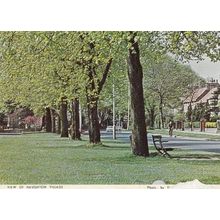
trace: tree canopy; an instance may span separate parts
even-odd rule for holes
[[[118,112],[126,111],[128,88],[130,92],[134,140],[137,155],[148,155],[147,151],[142,151],[142,146],[146,149],[146,143],[140,141],[145,139],[146,132],[144,102],[145,100],[148,111],[150,106],[154,109],[157,104],[163,125],[163,107],[173,108],[179,105],[181,95],[190,87],[191,83],[199,78],[190,68],[173,60],[174,58],[183,62],[192,59],[202,60],[207,55],[214,63],[220,59],[220,37],[219,32],[192,32],[188,31],[170,32],[79,32],[67,32],[57,31],[55,32],[0,32],[0,39],[1,68],[0,75],[1,91],[0,104],[1,109],[9,101],[21,106],[27,106],[39,114],[43,114],[45,108],[59,109],[59,105],[64,101],[68,103],[78,99],[87,110],[89,121],[90,141],[94,143],[100,142],[98,111],[108,108],[111,98],[112,84],[116,85]],[[145,77],[144,90],[142,86],[143,74]],[[134,99],[140,99],[137,103]]]

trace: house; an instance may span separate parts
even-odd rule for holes
[[[219,111],[218,100],[220,100],[220,95],[219,97],[220,91],[220,85],[218,82],[218,80],[213,80],[213,79],[206,83],[206,86],[202,87],[198,87],[193,90],[192,91],[190,95],[183,101],[183,108],[185,113],[187,112],[190,105],[191,105],[192,109],[194,109],[196,105],[201,104],[206,104],[209,106],[210,110],[210,112],[213,112],[218,113]]]

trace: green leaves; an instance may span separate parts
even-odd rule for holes
[[[143,63],[153,60],[159,66],[167,52],[174,54],[177,58],[182,60],[193,59],[202,59],[204,55],[210,57],[211,61],[216,61],[220,59],[220,36],[219,32],[193,32],[189,31],[175,32],[103,32],[0,32],[0,64],[1,70],[0,74],[1,92],[0,102],[4,102],[8,99],[21,103],[25,105],[29,104],[35,109],[57,104],[62,96],[66,96],[70,100],[75,97],[79,97],[81,101],[85,101],[86,94],[86,88],[92,81],[94,84],[89,93],[98,96],[100,92],[100,88],[105,93],[101,95],[102,100],[106,98],[110,99],[112,80],[111,76],[105,78],[105,70],[108,62],[112,58],[111,70],[107,75],[114,75],[116,86],[119,85],[118,88],[121,103],[125,102],[123,98],[123,93],[127,93],[127,86],[126,71],[126,64],[127,50],[132,48],[132,44],[130,40],[131,33],[135,34],[134,42],[138,41],[140,46],[140,52],[145,72],[149,71],[149,66]],[[174,63],[169,67],[179,71],[180,67],[176,67]],[[93,69],[91,77],[87,75],[89,68]],[[187,80],[188,75],[181,71],[182,77]],[[104,86],[99,86],[102,81]],[[168,68],[162,65],[160,68]],[[164,83],[167,80],[165,76]],[[126,106],[124,103],[120,106]]]
[[[161,106],[169,111],[175,108],[177,109],[182,106],[181,99],[186,93],[187,95],[189,85],[194,84],[195,81],[199,82],[200,78],[187,66],[181,64],[168,56],[158,56],[156,60],[154,59],[155,55],[153,53],[151,57],[148,53],[148,56],[142,58],[142,62],[145,75],[144,84],[146,105],[147,109],[155,108],[156,103],[157,109]]]

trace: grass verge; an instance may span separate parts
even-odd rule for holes
[[[174,136],[189,137],[205,139],[212,140],[220,140],[220,133],[218,136],[217,134],[215,135],[204,133],[201,132],[201,133],[190,132],[186,131],[182,131],[174,130],[173,133]],[[168,135],[168,129],[160,129],[150,130],[149,128],[148,132],[153,134],[157,134]]]
[[[61,138],[54,134],[29,134],[27,135],[12,136],[0,135],[0,184],[151,184],[156,180],[162,180],[169,184],[173,184],[184,181],[190,181],[196,179],[207,184],[220,184],[220,155],[213,153],[178,150],[172,151],[173,159],[168,159],[157,155],[153,148],[150,147],[151,156],[147,158],[132,156],[129,144],[118,141],[109,140],[103,141],[102,145],[92,147],[88,147],[88,140],[77,141],[73,141],[66,138]]]

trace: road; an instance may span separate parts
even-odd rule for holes
[[[164,143],[164,146],[176,148],[187,149],[197,150],[201,150],[211,152],[215,152],[220,153],[220,141],[214,141],[202,139],[186,137],[167,137],[167,136],[162,139],[165,141],[169,141]],[[131,133],[127,132],[121,132],[116,134],[117,139],[124,142],[128,143],[130,142],[129,137]],[[109,132],[108,133],[103,131],[101,133],[101,138],[104,139],[112,139],[112,134],[113,133]],[[148,133],[148,138],[149,144],[152,144],[153,146],[152,138],[152,134]]]

